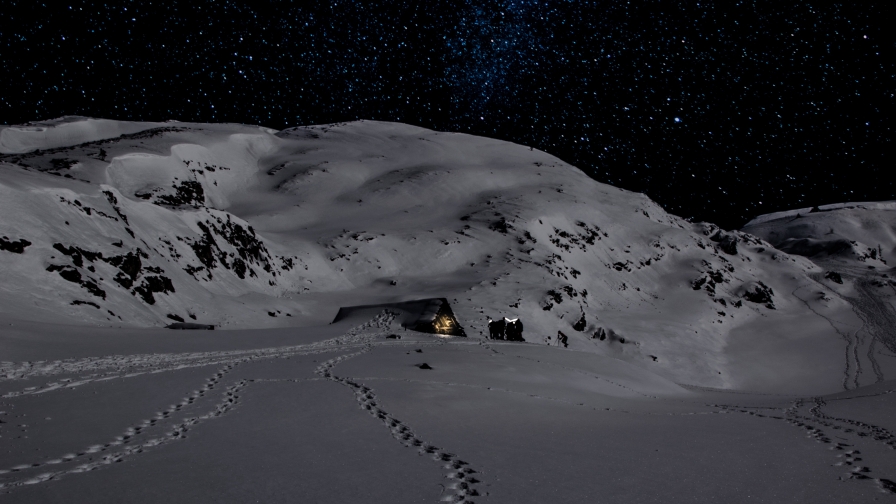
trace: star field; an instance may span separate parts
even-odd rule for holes
[[[676,215],[738,228],[758,213],[844,201],[896,199],[893,177],[893,115],[896,90],[896,39],[882,2],[791,3],[767,1],[660,3],[656,2],[552,0],[323,2],[255,1],[71,1],[67,3],[7,0],[0,9],[0,123],[13,124],[73,114],[117,119],[252,123],[277,128],[360,119],[399,121],[435,129],[484,135],[533,146],[574,164],[599,181],[646,194]]]

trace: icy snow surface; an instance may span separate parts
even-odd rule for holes
[[[892,392],[896,347],[890,262],[896,260],[896,220],[892,203],[845,204],[760,216],[740,232],[670,216],[648,198],[595,182],[573,167],[540,151],[495,140],[369,121],[277,131],[246,125],[123,122],[71,117],[0,130],[0,489],[11,502],[286,502],[765,502],[861,502],[896,492]],[[362,313],[329,325],[340,307],[394,303],[445,297],[468,337],[441,337],[404,330],[390,311]],[[525,344],[489,340],[486,321],[502,317],[523,321]],[[215,331],[168,331],[160,328],[175,321],[214,324]],[[556,347],[558,330],[569,336],[569,348]]]

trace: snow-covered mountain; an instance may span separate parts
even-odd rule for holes
[[[758,217],[747,224],[744,231],[763,238],[782,251],[807,257],[819,268],[808,273],[813,282],[801,286],[790,294],[804,302],[816,317],[826,319],[832,331],[838,335],[845,350],[845,362],[843,366],[843,388],[849,389],[892,378],[891,362],[896,352],[896,313],[894,309],[896,286],[893,265],[896,261],[896,201],[835,204],[776,213]]]
[[[870,281],[854,262],[882,271],[894,255],[893,225],[877,216],[890,207],[820,211],[799,218],[819,225],[809,230],[775,216],[759,218],[742,231],[727,232],[709,223],[694,224],[667,213],[645,196],[598,183],[575,168],[548,154],[506,142],[397,124],[366,121],[274,131],[263,127],[229,124],[137,123],[71,117],[0,130],[0,275],[0,310],[5,318],[69,324],[147,327],[192,320],[225,328],[283,327],[328,323],[342,306],[404,301],[428,297],[447,298],[468,337],[485,337],[487,317],[521,317],[526,341],[542,343],[562,331],[569,336],[571,348],[626,360],[680,383],[762,390],[786,388],[829,390],[876,382],[894,372],[889,355],[844,362],[844,347],[876,356],[888,334],[883,328],[872,339],[854,336],[883,319],[867,320],[853,298],[891,285],[885,275]],[[817,257],[841,258],[850,246],[849,267],[835,268]],[[837,239],[824,238],[830,224]],[[892,314],[889,304],[873,308]]]

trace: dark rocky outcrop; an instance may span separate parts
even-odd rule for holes
[[[209,279],[212,277],[212,270],[220,263],[224,268],[232,271],[241,279],[245,279],[247,275],[254,278],[258,275],[252,265],[257,266],[273,276],[280,275],[279,270],[291,270],[294,266],[294,259],[279,257],[282,263],[278,269],[274,263],[274,258],[269,252],[263,242],[259,239],[251,226],[245,226],[233,221],[228,215],[226,219],[218,218],[196,223],[203,234],[198,238],[179,238],[189,244],[197,258],[207,270]],[[218,239],[232,246],[236,252],[228,254],[220,247]],[[200,268],[188,265],[186,271],[195,277]]]
[[[147,276],[142,279],[142,283],[138,286],[134,288],[132,293],[142,298],[147,304],[154,305],[155,301],[154,293],[171,293],[175,292],[174,286],[168,277],[160,276]]]
[[[96,282],[91,279],[84,279],[79,271],[71,266],[65,265],[51,265],[45,269],[49,272],[57,272],[64,279],[70,282],[78,284],[92,294],[103,299],[106,299],[106,292],[99,287]]]
[[[79,163],[77,160],[63,158],[52,158],[50,161],[53,170],[59,171],[60,170],[67,170]]]
[[[508,223],[505,217],[501,217],[499,220],[494,222],[489,225],[489,229],[506,235],[513,226]]]
[[[174,195],[163,194],[157,196],[153,203],[163,206],[179,207],[180,206],[192,206],[196,208],[203,206],[205,201],[204,190],[201,183],[197,181],[184,181],[179,184],[172,185],[175,191]]]
[[[617,271],[621,272],[622,271],[632,272],[631,265],[631,261],[626,260],[628,261],[622,262],[617,262],[613,264],[613,268]]]
[[[104,257],[101,252],[94,252],[75,246],[66,246],[56,242],[52,248],[71,258],[74,265],[79,268],[84,268],[85,260],[89,262],[103,261],[116,267],[120,270],[112,279],[126,289],[130,289],[144,270],[141,258],[148,259],[148,255],[139,248],[134,252],[128,252],[127,254],[108,257]],[[161,268],[149,268],[145,269],[157,273],[162,273]],[[88,265],[88,269],[93,267]]]
[[[110,205],[117,214],[126,225],[130,225],[127,217],[120,208],[118,200],[112,192],[108,190],[103,192],[110,204]]]
[[[80,305],[84,305],[91,306],[97,309],[101,308],[100,307],[99,305],[93,302],[87,301],[77,300],[73,300],[70,304],[75,306]]]
[[[764,304],[770,309],[775,309],[773,301],[774,293],[772,289],[760,281],[757,281],[756,283],[749,287],[743,292],[742,297],[748,301],[759,304]]]
[[[0,240],[0,251],[6,251],[14,253],[20,254],[24,253],[25,248],[33,244],[29,241],[24,239],[14,240],[10,240],[8,237],[4,236]]]
[[[718,228],[713,225],[708,225],[712,227],[705,228],[704,233],[713,229],[716,231],[710,235],[710,240],[717,243],[719,248],[725,253],[729,255],[738,255],[737,244],[740,240],[736,234],[732,233],[727,233]],[[749,235],[744,235],[745,237]]]
[[[89,262],[94,262],[98,259],[102,259],[102,253],[85,250],[75,246],[67,247],[59,243],[54,243],[53,248],[65,255],[71,257],[73,264],[78,267],[83,267],[85,257]]]
[[[829,271],[825,273],[824,278],[829,279],[838,284],[843,284],[842,276],[837,272],[833,271]]]

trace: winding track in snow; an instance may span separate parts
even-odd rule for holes
[[[864,422],[852,419],[833,417],[824,413],[821,409],[828,403],[821,397],[795,399],[787,408],[755,406],[749,407],[717,404],[713,405],[723,411],[746,414],[757,417],[783,421],[804,431],[806,435],[821,444],[829,445],[829,450],[835,452],[837,460],[833,465],[837,467],[850,467],[849,471],[840,479],[868,480],[876,483],[881,492],[896,496],[896,481],[883,477],[872,477],[879,472],[866,465],[860,464],[862,451],[858,448],[875,442],[896,451],[896,437],[887,429]],[[848,435],[853,438],[850,443],[832,441],[830,433],[822,428],[837,432],[837,437],[843,439],[843,435]],[[888,394],[895,391],[889,390],[881,393],[836,400],[854,399],[861,397],[871,397]],[[759,411],[766,411],[765,415]]]
[[[123,434],[104,444],[90,446],[82,450],[46,460],[25,464],[17,465],[7,469],[0,469],[0,477],[10,475],[18,478],[0,482],[0,491],[8,492],[16,488],[59,479],[65,476],[95,470],[108,465],[122,462],[149,449],[168,444],[185,438],[185,433],[205,421],[227,414],[237,405],[240,392],[248,385],[248,380],[239,380],[224,389],[221,400],[205,413],[178,421],[167,422],[174,414],[186,409],[208,393],[220,385],[222,380],[238,363],[233,363],[224,366],[208,379],[205,385],[185,398],[179,403],[157,413],[155,418],[144,420],[127,428]],[[160,431],[164,425],[169,430],[154,437],[149,437],[148,433]],[[38,470],[45,471],[35,475]]]
[[[22,379],[84,372],[88,374],[4,394],[2,398],[11,399],[34,394],[52,393],[107,380],[124,379],[150,374],[217,365],[223,366],[199,388],[183,398],[181,402],[161,410],[152,418],[139,421],[125,430],[123,434],[105,443],[89,446],[75,452],[46,460],[34,461],[0,469],[0,491],[8,491],[22,486],[40,483],[118,463],[152,448],[185,438],[185,433],[197,425],[230,412],[237,404],[240,392],[254,380],[239,380],[231,383],[223,393],[222,400],[203,413],[185,418],[179,422],[173,420],[172,415],[194,409],[204,396],[220,385],[224,377],[240,364],[262,359],[285,358],[300,355],[311,355],[339,351],[369,339],[358,334],[365,328],[365,324],[338,337],[311,344],[224,352],[201,352],[181,354],[150,354],[127,356],[115,356],[46,362],[4,363],[0,370],[0,381],[13,381]],[[169,430],[155,437],[149,437],[150,433],[161,431],[163,426]],[[39,470],[45,471],[37,475],[32,474]]]
[[[843,339],[846,345],[845,349],[843,386],[844,390],[850,390],[850,382],[853,389],[859,388],[859,379],[862,373],[861,362],[858,355],[858,348],[861,343],[858,330],[854,334],[847,331],[842,331],[837,326],[832,319],[814,309],[806,299],[804,299],[796,293],[802,289],[810,286],[808,285],[803,285],[793,290],[791,295],[799,300],[812,312],[826,321],[841,339]],[[820,283],[816,278],[816,282]]]
[[[337,376],[333,372],[334,367],[343,361],[368,353],[374,346],[370,343],[359,351],[335,357],[319,365],[315,371],[321,377],[352,389],[361,408],[377,419],[390,430],[392,436],[405,447],[417,449],[420,455],[428,455],[448,471],[446,476],[451,482],[444,486],[445,492],[441,501],[471,504],[475,502],[470,498],[480,495],[477,486],[481,481],[474,475],[478,473],[456,455],[422,440],[410,427],[383,408],[373,389],[354,378]],[[375,327],[388,329],[395,316],[387,312],[368,323]]]
[[[882,382],[885,378],[875,355],[875,345],[879,343],[888,349],[892,354],[896,354],[896,315],[891,304],[879,298],[881,297],[871,290],[871,281],[864,277],[855,278],[855,290],[858,295],[851,298],[847,298],[856,314],[864,323],[863,330],[872,337],[867,354],[877,379],[876,383]]]
[[[820,263],[822,267],[840,270],[843,277],[852,281],[855,289],[856,296],[847,296],[830,289],[822,280],[820,274],[809,275],[826,292],[831,292],[850,305],[853,312],[862,323],[861,327],[855,331],[841,330],[837,324],[842,322],[836,321],[813,308],[808,301],[799,295],[799,291],[811,285],[803,285],[796,288],[791,294],[800,301],[811,311],[828,322],[832,329],[846,342],[844,378],[843,385],[845,390],[855,389],[861,386],[860,380],[864,372],[861,360],[866,359],[874,376],[874,383],[882,383],[886,377],[877,355],[892,357],[896,356],[896,313],[893,306],[873,290],[872,277],[865,271],[843,271],[842,265]],[[890,352],[889,356],[877,348],[879,344]]]
[[[207,421],[228,414],[238,405],[241,392],[254,382],[282,381],[301,382],[324,379],[349,387],[354,391],[359,407],[381,421],[402,445],[417,449],[421,455],[428,455],[446,470],[447,485],[443,485],[442,501],[472,504],[471,498],[480,495],[476,487],[480,482],[476,471],[456,455],[424,441],[408,426],[383,409],[373,389],[353,379],[334,375],[331,370],[340,362],[366,353],[376,345],[375,340],[387,334],[395,315],[387,311],[335,338],[306,345],[238,351],[103,357],[76,360],[17,364],[5,363],[0,379],[12,380],[89,371],[89,375],[8,393],[2,397],[10,399],[40,393],[50,393],[105,380],[130,378],[147,374],[214,365],[223,365],[203,386],[184,397],[182,401],[159,411],[154,418],[139,421],[108,442],[89,446],[81,450],[50,459],[20,464],[0,470],[0,491],[7,493],[18,488],[46,482],[125,461],[150,449],[185,439],[188,431]],[[261,359],[284,358],[297,355],[310,355],[356,349],[353,353],[339,355],[321,364],[315,371],[320,378],[306,379],[242,379],[233,382],[224,390],[220,401],[203,413],[176,421],[173,416],[199,406],[203,398],[222,384],[225,377],[239,365]],[[395,343],[378,343],[384,346],[395,346]],[[415,341],[414,346],[429,344]]]
[[[470,503],[478,494],[478,473],[456,455],[426,442],[407,425],[385,409],[373,388],[362,382],[387,379],[336,376],[334,369],[340,362],[363,355],[378,346],[408,346],[408,343],[382,342],[382,336],[387,335],[393,315],[384,313],[336,338],[306,345],[225,352],[209,352],[111,357],[37,363],[5,364],[6,380],[70,374],[78,371],[91,373],[67,382],[60,380],[46,385],[6,394],[9,399],[37,393],[50,393],[103,380],[119,379],[195,367],[221,366],[201,387],[187,394],[180,402],[160,410],[154,417],[136,422],[114,439],[53,458],[0,468],[0,491],[5,493],[20,487],[41,483],[123,462],[150,449],[185,439],[188,431],[210,420],[224,416],[238,406],[241,394],[255,382],[280,381],[299,382],[329,380],[352,389],[360,408],[382,423],[399,443],[430,457],[444,468],[450,483],[444,486],[443,500]],[[827,402],[821,398],[798,399],[787,408],[744,407],[732,405],[715,405],[716,411],[677,414],[742,413],[777,420],[786,421],[820,443],[831,445],[830,449],[837,452],[838,465],[852,467],[847,478],[874,481],[883,492],[896,494],[896,483],[889,478],[873,477],[875,471],[861,464],[860,445],[875,442],[896,450],[896,435],[886,429],[861,421],[830,416],[822,411]],[[285,379],[242,379],[225,383],[226,377],[239,365],[261,359],[285,358],[296,355],[311,355],[333,352],[345,352],[319,365],[315,371],[319,378]],[[823,429],[854,436],[852,444],[834,443]],[[564,400],[491,387],[485,387],[491,390],[568,403]],[[207,395],[221,387],[225,387],[218,401],[207,408]],[[179,420],[173,418],[176,413],[187,413],[198,409],[202,412]],[[893,393],[889,391],[835,400],[855,399]],[[414,346],[440,344],[436,343],[413,342]],[[490,351],[498,352],[487,343],[481,344]]]

